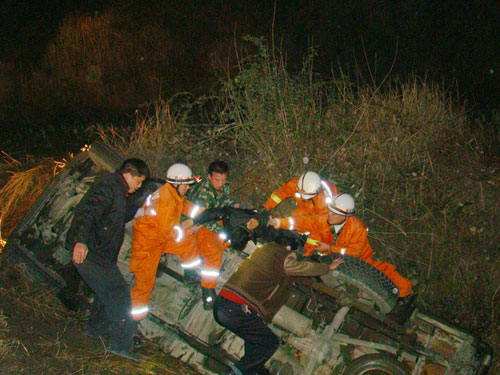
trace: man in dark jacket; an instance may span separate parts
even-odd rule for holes
[[[272,241],[258,248],[241,264],[224,285],[216,299],[214,306],[214,318],[221,325],[227,328],[245,341],[245,354],[232,368],[227,374],[236,375],[256,374],[279,347],[279,341],[276,335],[264,324],[271,322],[274,316],[289,298],[295,278],[301,276],[318,276],[326,274],[336,268],[344,261],[340,257],[329,264],[324,264],[297,260],[296,252],[291,251],[291,246],[285,246]]]
[[[87,335],[96,337],[110,335],[110,352],[123,357],[134,360],[140,359],[132,352],[133,344],[133,337],[136,330],[136,324],[130,315],[131,305],[129,288],[116,264],[119,252],[124,238],[125,224],[133,218],[138,208],[132,201],[130,195],[140,188],[145,179],[149,177],[149,170],[146,164],[141,159],[127,159],[118,170],[103,177],[94,183],[75,209],[72,224],[67,234],[66,247],[73,252],[72,261],[82,278],[95,293],[94,302],[87,327]]]

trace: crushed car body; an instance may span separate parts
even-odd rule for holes
[[[390,316],[397,298],[391,291],[392,285],[376,270],[364,262],[346,257],[346,265],[323,278],[305,278],[297,283],[291,297],[275,317],[271,327],[281,340],[281,347],[265,365],[272,374],[331,374],[347,375],[379,373],[397,375],[430,375],[437,374],[482,375],[487,374],[491,358],[491,349],[477,337],[414,306],[397,319]],[[77,155],[59,174],[31,208],[9,239],[2,255],[8,263],[20,265],[28,276],[37,282],[44,282],[70,308],[81,308],[89,300],[75,278],[69,252],[64,248],[65,238],[70,225],[74,208],[96,178],[117,168],[124,158],[108,146],[98,143],[88,150]],[[162,256],[151,300],[150,312],[139,328],[143,336],[156,340],[164,351],[185,362],[203,374],[217,374],[223,372],[229,362],[241,357],[244,351],[242,340],[216,323],[211,312],[203,308],[199,287],[186,285],[183,280],[183,272],[176,256]],[[255,247],[264,245],[251,243],[242,251],[226,249],[217,287],[217,291]],[[119,257],[118,266],[129,284],[134,280],[128,269],[131,243],[131,223],[129,223]],[[136,199],[145,199],[148,187],[146,183],[142,191],[138,191]],[[150,180],[149,189],[154,190],[162,180]]]

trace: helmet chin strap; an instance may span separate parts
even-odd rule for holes
[[[174,188],[180,198],[182,198],[182,196],[179,190],[179,188],[181,184],[171,184]]]

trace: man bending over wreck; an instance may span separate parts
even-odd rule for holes
[[[234,333],[245,341],[245,355],[236,363],[231,368],[225,375],[241,375],[253,374],[258,370],[263,372],[265,363],[274,353],[278,349],[279,341],[276,335],[265,324],[271,322],[274,316],[289,298],[296,277],[324,275],[335,269],[344,261],[340,257],[330,264],[326,264],[303,261],[298,261],[294,251],[290,251],[300,243],[293,236],[289,236],[283,231],[268,230],[262,228],[264,237],[271,238],[275,240],[259,247],[241,264],[224,285],[216,298],[214,306],[214,317],[217,322]],[[251,216],[250,211],[232,209],[229,213],[227,220],[236,222],[247,214]],[[246,229],[256,228],[256,217],[247,222]],[[233,237],[237,236],[245,237],[240,225],[233,233]]]

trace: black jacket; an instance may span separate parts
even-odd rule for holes
[[[116,172],[107,175],[96,181],[82,199],[75,209],[72,223],[66,237],[66,248],[71,251],[77,242],[87,244],[89,251],[88,257],[96,262],[115,263],[117,259],[124,237],[125,224],[132,219],[138,208],[127,195],[128,185],[120,173]]]

